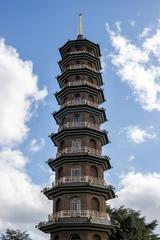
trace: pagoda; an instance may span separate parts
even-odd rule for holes
[[[69,40],[59,49],[62,60],[58,63],[62,74],[56,76],[60,87],[60,91],[54,94],[60,106],[58,111],[53,113],[54,118],[59,127],[57,133],[53,133],[49,136],[57,148],[56,158],[48,160],[48,165],[55,173],[55,181],[50,188],[44,188],[43,192],[49,200],[53,201],[53,212],[48,216],[48,220],[44,222],[40,222],[37,226],[39,230],[50,234],[51,240],[108,240],[110,235],[115,231],[115,227],[112,223],[106,207],[106,201],[115,198],[114,188],[105,182],[104,177],[104,171],[109,170],[111,166],[109,157],[102,155],[102,147],[109,143],[107,132],[101,129],[101,125],[107,120],[104,108],[100,106],[105,100],[102,88],[103,83],[101,73],[101,67],[100,58],[101,54],[99,45],[90,41],[84,37],[82,26],[82,16],[80,13],[79,20],[79,32],[76,40]]]

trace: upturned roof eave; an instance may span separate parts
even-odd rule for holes
[[[98,77],[100,85],[101,87],[103,84],[103,82],[102,77],[100,73],[93,72],[92,70],[86,68],[84,69],[68,69],[64,72],[56,77],[58,82],[60,86],[61,87],[62,87],[61,80],[63,78],[67,77],[69,75],[73,75],[71,74],[75,75],[75,71],[77,72],[84,73],[84,72],[89,74],[94,75],[97,77]]]
[[[110,157],[106,156],[101,156],[103,157],[97,156],[95,156],[89,155],[85,153],[84,153],[82,158],[82,155],[76,155],[72,156],[72,160],[70,157],[70,155],[66,155],[60,156],[56,158],[50,158],[47,162],[47,163],[54,172],[57,166],[58,167],[67,162],[71,162],[76,161],[77,163],[77,159],[81,158],[82,159],[83,159],[82,161],[94,162],[95,164],[95,162],[100,165],[103,166],[104,171],[107,170],[111,169],[112,167],[110,161]]]
[[[87,105],[83,104],[85,105],[81,105],[79,110],[79,106],[71,106],[62,108],[58,111],[53,112],[52,115],[54,118],[57,124],[59,124],[58,118],[60,117],[58,115],[62,116],[64,114],[61,114],[65,111],[68,111],[68,113],[71,111],[75,111],[75,110],[79,111],[80,109],[84,111],[86,110],[86,111],[88,110],[92,112],[95,111],[93,112],[97,112],[96,113],[101,115],[101,123],[103,123],[107,121],[107,118],[105,113],[105,109],[103,108],[96,108],[92,106]]]
[[[97,89],[91,86],[86,84],[87,85],[83,85],[84,84],[80,85],[72,86],[67,86],[62,89],[54,94],[54,96],[55,96],[58,103],[60,106],[61,102],[60,99],[62,94],[65,93],[63,94],[68,94],[63,92],[68,91],[72,92],[71,91],[73,90],[74,92],[74,89],[78,89],[76,90],[78,91],[80,87],[84,89],[85,88],[87,89],[85,90],[90,90],[93,94],[93,92],[98,95],[99,93],[100,97],[100,103],[101,101],[100,105],[101,104],[105,102],[105,99],[103,89]]]
[[[95,43],[85,38],[86,39],[82,39],[76,40],[78,39],[72,40],[68,40],[63,46],[59,48],[59,50],[61,57],[64,57],[64,53],[65,49],[71,45],[75,44],[79,45],[77,44],[82,43],[80,44],[84,43],[88,45],[92,45],[91,46],[96,49],[97,55],[99,58],[101,55],[99,44],[95,44]]]
[[[55,145],[57,146],[57,142],[64,138],[66,136],[75,135],[79,134],[80,135],[87,134],[92,135],[96,134],[96,137],[100,139],[101,143],[103,146],[109,143],[109,138],[108,140],[107,132],[105,131],[99,130],[83,127],[79,128],[71,128],[67,129],[67,128],[60,131],[56,133],[51,133],[49,136]]]
[[[93,56],[86,52],[87,53],[83,53],[68,55],[63,58],[63,59],[58,62],[59,66],[62,72],[63,70],[63,64],[67,63],[70,60],[77,60],[78,57],[78,60],[81,60],[81,56],[83,60],[85,59],[90,60],[95,63],[96,63],[97,67],[99,71],[102,69],[101,63],[99,58]]]

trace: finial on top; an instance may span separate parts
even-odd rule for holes
[[[79,16],[79,20],[78,33],[77,39],[83,39],[84,38],[83,35],[83,24],[82,19],[82,15],[80,12]]]

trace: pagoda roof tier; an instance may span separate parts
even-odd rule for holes
[[[43,192],[46,197],[50,200],[54,200],[54,198],[58,197],[65,194],[75,194],[84,193],[88,193],[96,195],[104,196],[106,201],[112,199],[116,197],[115,193],[114,192],[113,187],[109,185],[107,187],[103,188],[95,185],[91,185],[88,183],[77,183],[75,184],[70,184],[58,186],[47,189],[47,187],[45,191],[43,191]]]
[[[102,89],[97,89],[93,87],[88,85],[85,85],[81,84],[83,85],[73,86],[67,86],[60,91],[55,93],[55,96],[59,104],[62,104],[61,99],[63,98],[70,93],[75,93],[84,92],[84,91],[88,93],[89,94],[93,94],[97,96],[98,100],[98,101],[100,104],[104,102],[105,100],[104,96],[103,91]]]
[[[77,163],[79,161],[84,162],[88,162],[96,164],[102,166],[104,171],[107,170],[111,169],[112,167],[110,162],[110,158],[107,156],[97,156],[91,155],[87,153],[84,153],[80,155],[79,154],[75,155],[75,154],[71,157],[70,155],[66,155],[60,156],[54,159],[54,158],[49,159],[47,163],[51,168],[54,172],[55,170],[55,169],[63,165],[63,164],[70,163]]]
[[[111,222],[107,220],[93,218],[83,217],[72,217],[68,218],[62,218],[55,221],[48,221],[40,222],[36,227],[40,230],[46,233],[55,233],[63,231],[73,231],[74,228],[74,231],[86,231],[88,230],[89,232],[94,231],[98,232],[101,231],[105,232],[109,235],[113,234],[116,230],[117,227]]]
[[[75,46],[81,46],[83,45],[90,48],[94,49],[95,54],[98,58],[99,57],[101,56],[100,49],[99,45],[94,43],[91,41],[85,38],[86,39],[84,39],[68,40],[63,46],[59,48],[60,53],[62,58],[69,53],[68,51],[70,47]]]
[[[53,112],[52,114],[55,119],[57,124],[60,124],[60,119],[64,117],[66,115],[64,114],[72,113],[89,112],[87,113],[94,114],[96,117],[97,115],[100,119],[100,123],[105,123],[103,122],[107,121],[106,115],[105,113],[105,109],[103,108],[97,108],[89,105],[83,104],[85,105],[67,106],[62,108],[58,111]]]
[[[80,128],[66,128],[56,133],[53,133],[50,135],[49,136],[55,145],[57,146],[59,141],[63,140],[65,138],[63,137],[72,136],[79,136],[86,135],[90,137],[95,137],[100,139],[102,146],[108,144],[109,142],[108,136],[107,135],[107,131],[103,130],[99,130],[88,128],[82,127],[78,127]]]
[[[103,83],[102,77],[100,73],[94,72],[92,70],[85,68],[83,69],[68,69],[63,73],[62,74],[57,76],[57,79],[59,84],[62,89],[63,86],[62,81],[64,80],[62,79],[67,79],[69,77],[74,75],[74,77],[76,73],[76,75],[80,74],[84,74],[92,78],[96,78],[97,79],[97,83],[100,87],[101,85],[102,87]]]
[[[81,61],[85,60],[96,65],[96,68],[99,72],[102,69],[100,59],[86,52],[82,52],[82,53],[73,54],[69,54],[64,58],[60,61],[58,62],[59,64],[59,66],[62,72],[65,71],[65,67],[63,67],[71,61],[75,61],[79,60],[77,61],[83,60]]]

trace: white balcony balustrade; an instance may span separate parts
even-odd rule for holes
[[[80,217],[85,218],[83,217],[88,218],[93,218],[101,220],[105,220],[109,223],[107,224],[111,224],[111,220],[109,214],[105,212],[96,211],[88,210],[62,210],[64,211],[60,211],[53,214],[49,214],[48,217],[48,219],[49,223],[50,221],[54,221],[58,219],[65,218],[73,218]]]
[[[85,104],[91,106],[98,108],[99,106],[99,104],[95,102],[87,100],[88,99],[80,99],[78,100],[73,100],[67,101],[61,105],[61,108],[68,106],[81,105]]]
[[[100,126],[97,124],[85,121],[80,121],[82,122],[68,122],[59,127],[58,131],[60,131],[67,128],[67,129],[70,128],[81,128],[85,127],[86,128],[90,128],[96,130],[100,130]]]
[[[67,69],[68,70],[81,69],[85,69],[86,68],[90,70],[95,72],[100,73],[100,71],[94,68],[89,66],[90,65],[84,64],[77,64],[69,66],[64,69],[63,70],[64,73]]]
[[[62,218],[64,223],[64,219],[68,218],[72,218],[73,220],[70,220],[74,222],[74,217],[75,218],[87,218],[92,221],[94,222],[94,220],[96,224],[100,224],[102,223],[107,225],[111,225],[112,223],[110,217],[108,213],[104,212],[89,210],[65,210],[57,212],[56,212],[53,214],[49,214],[48,217],[48,221],[43,221],[39,223],[36,227],[39,228],[43,227],[45,225],[52,224],[56,222],[56,221],[60,221]]]
[[[98,178],[90,176],[66,176],[55,180],[55,182],[52,182],[52,187],[46,187],[40,191],[43,192],[43,193],[52,189],[53,188],[58,187],[64,184],[64,185],[67,184],[65,185],[74,184],[86,183],[90,185],[95,185],[99,187],[110,188],[114,189],[113,188],[112,186],[107,184],[104,179],[100,178]]]
[[[80,81],[75,81],[69,82],[65,84],[64,83],[64,87],[68,86],[72,86],[87,85],[93,87],[97,89],[101,88],[97,85],[88,81],[84,80],[78,80]]]
[[[81,183],[87,183],[91,184],[105,187],[105,186],[107,187],[108,186],[105,181],[104,179],[100,178],[98,178],[90,176],[68,176],[60,178],[55,181],[52,186],[59,186],[63,184]]]
[[[71,51],[67,53],[72,55],[73,54],[77,54],[86,53],[95,57],[95,56],[96,55],[91,52],[84,50],[78,50],[80,51],[76,50],[75,51]]]
[[[101,155],[102,151],[97,149],[92,148],[85,146],[81,147],[68,147],[63,149],[59,151],[58,152],[56,156],[59,157],[63,155],[69,154],[73,154],[77,153],[77,154],[81,153],[85,153],[96,156],[102,157]]]
[[[67,177],[63,177],[55,180],[57,181],[53,182],[52,183],[52,187],[45,187],[40,191],[44,193],[45,192],[51,190],[51,189],[64,184],[70,184],[87,183],[91,185],[96,185],[100,187],[104,187],[107,188],[105,187],[114,188],[110,185],[107,185],[107,184],[104,179],[100,178],[98,178],[90,176],[81,176],[77,177],[69,176],[65,176]]]

